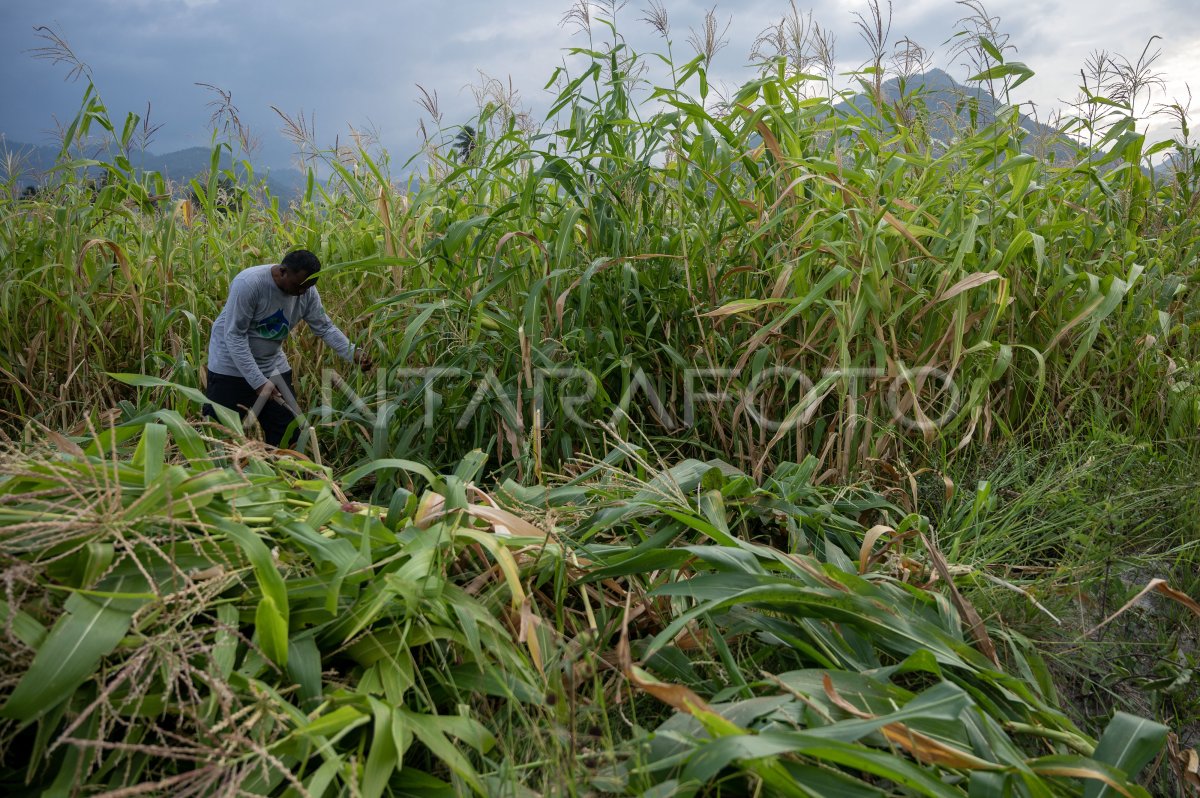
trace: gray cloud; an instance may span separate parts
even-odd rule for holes
[[[231,91],[236,105],[276,163],[289,153],[271,104],[291,114],[314,113],[318,136],[325,145],[352,126],[377,128],[396,159],[402,160],[417,149],[417,83],[438,93],[449,124],[468,120],[474,104],[466,85],[478,81],[480,72],[511,81],[534,111],[545,109],[549,99],[542,88],[556,66],[570,61],[565,48],[585,46],[586,39],[559,24],[567,5],[564,0],[505,3],[480,0],[420,4],[378,0],[345,0],[337,5],[313,0],[59,0],[3,0],[0,15],[0,130],[10,139],[45,143],[54,118],[69,120],[76,112],[82,85],[64,83],[65,68],[33,59],[27,51],[39,45],[32,26],[52,24],[88,64],[113,115],[143,111],[150,101],[155,120],[166,123],[154,148],[162,150],[209,142],[207,94],[194,83],[210,83]],[[1103,48],[1135,57],[1152,34],[1163,34],[1161,68],[1169,73],[1169,92],[1182,95],[1183,81],[1200,70],[1200,15],[1194,14],[1194,0],[1150,0],[1136,5],[1068,0],[1001,0],[988,4],[1024,60],[1039,74],[1020,90],[1044,112],[1075,93],[1078,68],[1093,49]],[[747,56],[756,35],[789,8],[783,0],[750,0],[717,8],[722,24],[729,19],[729,44],[714,64],[713,79],[731,88],[752,76]],[[950,63],[944,44],[967,9],[948,0],[909,0],[895,4],[892,37],[908,36],[936,52],[935,61],[962,79],[967,74]],[[812,5],[814,19],[836,34],[840,65],[849,71],[867,58],[851,13],[866,10],[865,0],[820,0]],[[695,0],[669,2],[676,59],[689,59],[688,28],[700,25],[706,5]],[[664,44],[643,21],[641,5],[634,1],[620,12],[619,25],[630,46],[641,52],[664,50]]]

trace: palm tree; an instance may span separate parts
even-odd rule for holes
[[[468,160],[475,151],[478,141],[478,136],[476,130],[472,127],[468,125],[464,125],[454,139],[452,145],[457,155],[460,162],[464,162]]]

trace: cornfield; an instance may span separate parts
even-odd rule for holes
[[[760,57],[759,75],[719,102],[707,80],[716,42],[685,63],[674,56],[665,11],[651,16],[667,52],[635,54],[606,20],[550,79],[556,93],[542,124],[491,96],[468,127],[430,137],[419,180],[400,186],[386,152],[320,151],[303,198],[286,208],[254,182],[251,164],[219,168],[234,143],[217,143],[208,180],[191,181],[194,205],[126,160],[82,161],[74,143],[102,134],[127,152],[139,119],[117,123],[90,82],[64,142],[56,182],[32,198],[0,191],[0,408],[0,554],[3,558],[0,781],[11,795],[740,795],[1133,796],[1200,786],[1193,740],[1166,721],[1196,722],[1183,708],[1073,718],[1045,652],[1004,611],[997,592],[1051,617],[1052,595],[1077,604],[1084,580],[1131,556],[1177,568],[1150,590],[1193,630],[1200,606],[1177,582],[1196,565],[1195,507],[1169,503],[1196,488],[1195,432],[1199,417],[1200,167],[1183,112],[1175,139],[1149,144],[1129,98],[1090,97],[1092,115],[1064,123],[1050,146],[1033,153],[1014,93],[1031,72],[977,35],[978,87],[945,117],[905,80],[886,92],[881,54],[849,92],[784,48]],[[340,326],[372,351],[376,375],[339,375],[312,335],[288,343],[312,434],[305,452],[268,449],[231,413],[200,419],[208,333],[235,274],[301,246],[319,255],[323,301]],[[977,473],[994,453],[1055,446],[1065,428],[1103,441],[1077,469],[1049,476],[1077,493],[1037,486],[1045,502],[951,476]],[[1174,633],[1173,695],[1188,695],[1196,642]],[[1118,453],[1166,464],[1147,487],[1128,490]],[[218,189],[236,180],[252,201],[224,204]],[[1066,501],[1109,490],[1100,510]],[[1071,525],[1109,524],[1102,560],[1097,535]]]

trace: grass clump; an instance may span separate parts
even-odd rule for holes
[[[1200,477],[1193,458],[1183,444],[1143,442],[1094,427],[1088,435],[1050,442],[1014,442],[958,464],[954,470],[962,485],[947,503],[939,491],[926,506],[953,560],[971,565],[975,574],[971,595],[976,604],[1043,651],[1066,706],[1084,726],[1103,724],[1114,707],[1156,719],[1175,730],[1181,749],[1196,745],[1200,720],[1195,711],[1200,695],[1194,676],[1197,653],[1195,630],[1197,613],[1187,604],[1200,588],[1196,578],[1200,564],[1195,518],[1197,487]],[[1161,580],[1177,593],[1142,592],[1154,580]]]

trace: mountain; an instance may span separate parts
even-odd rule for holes
[[[938,141],[947,142],[956,135],[956,130],[971,124],[971,110],[973,105],[976,116],[974,125],[981,128],[994,123],[997,112],[1003,105],[984,88],[962,84],[941,69],[934,68],[923,74],[911,76],[902,81],[898,78],[891,78],[881,85],[884,100],[890,104],[898,102],[903,94],[918,97],[926,107],[925,123],[932,138]],[[1019,126],[1029,133],[1022,143],[1023,151],[1060,163],[1070,162],[1076,155],[1075,149],[1064,135],[1053,127],[1039,122],[1027,115],[1019,114]],[[857,94],[850,101],[838,104],[834,109],[843,114],[860,113],[864,115],[875,114],[871,99],[867,94]]]
[[[212,150],[204,147],[192,147],[161,154],[144,151],[131,152],[129,158],[134,167],[143,171],[158,171],[170,182],[180,187],[180,194],[187,194],[186,184],[193,178],[207,175],[211,166]],[[47,173],[56,165],[59,152],[58,147],[42,146],[0,139],[0,170],[17,176],[17,188],[22,191],[23,187],[45,183]],[[284,204],[298,198],[303,191],[306,183],[305,175],[292,167],[264,167],[254,163],[255,178],[264,178],[270,192]],[[222,152],[221,169],[229,169],[233,164],[228,152]],[[95,160],[109,160],[105,153],[95,154],[86,155]],[[237,171],[242,172],[239,164]]]

